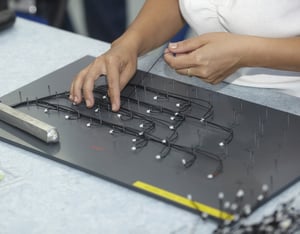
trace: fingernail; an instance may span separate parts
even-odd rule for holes
[[[78,97],[76,95],[74,98],[74,102],[77,103],[78,101]]]
[[[89,107],[91,106],[91,101],[90,100],[86,100],[86,106]]]
[[[73,100],[73,96],[71,95],[69,95],[69,98],[72,102]]]
[[[177,43],[169,43],[169,48],[175,49],[179,46],[178,45]]]
[[[118,110],[117,105],[113,103],[112,105],[112,109],[113,111],[117,111]]]

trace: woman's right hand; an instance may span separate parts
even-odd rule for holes
[[[118,111],[120,107],[120,93],[135,73],[137,66],[137,57],[147,53],[153,49],[158,47],[167,41],[183,27],[184,21],[180,13],[178,0],[147,0],[137,17],[130,25],[123,35],[113,42],[110,50],[95,59],[95,61],[81,71],[74,79],[71,85],[70,92],[70,100],[77,104],[85,100],[86,106],[90,108],[94,105],[94,99],[93,94],[94,82],[102,75],[106,75],[108,84],[108,91],[113,111]]]
[[[108,89],[108,95],[109,95],[113,111],[118,111],[120,107],[120,92],[126,85],[132,77],[136,71],[137,65],[137,53],[129,46],[118,44],[114,45],[105,53],[96,58],[94,61],[78,73],[71,83],[69,99],[76,104],[80,104],[84,98],[85,103],[88,108],[92,108],[94,104],[94,100],[93,91],[95,82],[101,75],[105,75],[107,77]]]

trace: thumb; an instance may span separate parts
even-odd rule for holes
[[[205,41],[200,37],[194,37],[182,41],[176,42],[170,42],[168,46],[169,51],[172,53],[187,53],[195,50],[199,48],[205,44]]]

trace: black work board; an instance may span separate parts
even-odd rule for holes
[[[83,103],[75,107],[68,99],[68,91],[72,78],[95,58],[88,56],[81,59],[6,95],[1,97],[1,101],[56,127],[60,135],[60,142],[56,144],[47,144],[38,139],[0,121],[0,136],[1,140],[121,185],[155,197],[195,212],[207,213],[210,217],[232,220],[234,214],[242,212],[244,207],[250,205],[254,209],[292,184],[299,180],[300,145],[299,143],[300,117],[270,108],[159,76],[148,72],[137,71],[131,82],[122,92],[121,111],[116,113],[111,111],[104,78],[99,81],[95,89],[96,105],[88,110]],[[241,190],[244,194],[240,198]],[[224,194],[224,198],[219,194]]]

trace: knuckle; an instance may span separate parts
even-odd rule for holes
[[[200,76],[208,80],[209,80],[209,78],[210,74],[209,69],[208,69],[204,67],[205,68],[202,68],[199,72]]]
[[[98,64],[102,62],[103,60],[104,55],[103,55],[96,57],[97,58],[93,61],[92,65]]]
[[[89,83],[84,83],[83,86],[83,91],[88,93],[91,92],[92,92],[93,88]]]
[[[195,61],[197,65],[205,66],[205,67],[209,66],[210,63],[208,58],[202,54],[196,54],[195,57]]]
[[[207,79],[203,80],[210,84],[214,84],[214,80],[210,78],[211,79]]]
[[[118,59],[117,57],[109,54],[107,55],[106,55],[104,59],[105,63],[105,64],[110,65],[115,64]]]
[[[173,68],[174,70],[176,68],[176,64],[174,60],[170,60],[169,62],[169,66]]]
[[[203,62],[203,56],[201,54],[197,53],[195,56],[195,60],[196,64],[202,64]]]
[[[74,78],[72,82],[72,86],[73,85],[77,86],[81,81],[82,80],[85,78],[85,73],[82,71],[80,71]]]
[[[86,74],[85,70],[81,70],[76,77],[76,79],[81,79],[85,77],[85,72]]]

